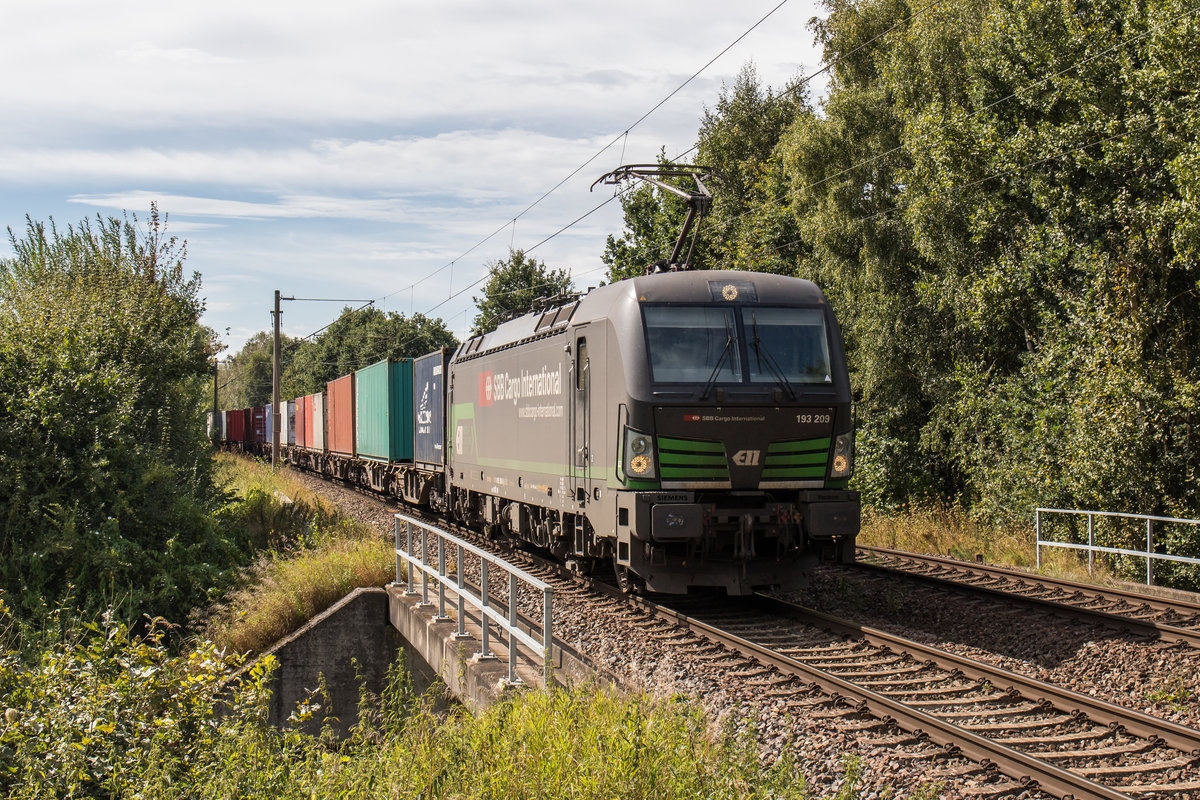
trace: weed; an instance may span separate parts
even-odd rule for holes
[[[1195,703],[1195,693],[1187,682],[1185,674],[1181,671],[1175,671],[1170,674],[1159,687],[1147,692],[1146,699],[1157,705],[1165,705],[1175,711],[1184,711],[1191,705]]]

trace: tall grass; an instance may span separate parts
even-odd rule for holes
[[[491,798],[805,798],[805,789],[791,761],[761,767],[753,739],[714,727],[691,704],[625,696],[597,687],[511,694],[477,717],[459,709],[439,716],[428,699],[416,695],[403,664],[394,665],[386,688],[379,697],[364,694],[360,721],[346,738],[307,734],[296,728],[275,729],[265,724],[271,660],[258,663],[233,685],[227,681],[242,659],[223,655],[210,643],[202,641],[180,654],[156,627],[140,636],[112,617],[89,622],[67,622],[66,632],[39,641],[41,657],[28,661],[6,646],[0,655],[0,795],[9,798],[99,797],[141,799],[271,797],[279,800],[364,797],[476,799]],[[12,620],[0,601],[0,642]]]
[[[250,459],[225,455],[219,458],[219,474],[228,492],[235,498],[224,516],[224,524],[243,527],[248,539],[262,545],[262,555],[243,575],[238,587],[209,608],[196,620],[203,633],[219,645],[241,652],[262,651],[358,586],[382,586],[394,578],[393,545],[344,515],[337,507],[309,490],[285,469],[274,473],[266,464]]]
[[[980,560],[992,564],[1031,569],[1037,564],[1035,532],[1032,527],[1000,526],[978,522],[958,506],[932,505],[884,512],[865,510],[862,528],[858,538],[860,544],[934,555],[945,555],[964,560]],[[1089,577],[1086,559],[1061,550],[1043,549],[1041,572],[1047,575],[1074,580],[1101,583],[1117,582],[1112,574],[1099,565]]]
[[[151,783],[142,791],[145,798],[223,798],[269,794],[276,798],[348,797],[441,798],[520,800],[572,798],[806,798],[806,789],[789,761],[761,768],[752,741],[712,729],[692,706],[621,697],[610,690],[589,688],[515,694],[476,718],[464,712],[437,718],[424,703],[390,701],[400,713],[384,713],[384,724],[358,728],[350,738],[333,747],[292,731],[277,735],[256,726],[239,726],[217,748],[200,784]]]

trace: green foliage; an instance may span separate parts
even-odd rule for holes
[[[273,361],[273,333],[262,330],[250,337],[240,351],[220,364],[218,376],[218,400],[221,409],[240,409],[268,405],[272,399]],[[290,361],[291,353],[297,345],[291,338],[281,334],[281,350]]]
[[[13,799],[61,797],[138,798],[318,797],[505,798],[805,798],[803,782],[786,759],[769,768],[760,767],[754,740],[714,729],[691,705],[642,697],[625,698],[606,688],[514,693],[476,718],[460,710],[438,716],[427,699],[415,696],[407,672],[395,667],[381,697],[363,696],[359,723],[345,739],[266,727],[266,686],[272,663],[258,664],[235,682],[228,681],[240,661],[220,655],[211,644],[196,641],[188,652],[173,655],[156,625],[140,636],[109,617],[94,624],[72,625],[28,643],[35,657],[24,661],[11,646],[0,657],[0,704],[16,712],[16,721],[0,723],[0,791]],[[314,709],[311,702],[292,716],[298,724]]]
[[[136,635],[110,613],[91,623],[80,623],[61,611],[51,614],[43,630],[22,642],[15,641],[15,625],[0,601],[0,629],[6,630],[0,661],[0,704],[13,711],[0,730],[0,794],[11,799],[78,797],[107,798],[135,796],[148,779],[163,784],[197,779],[193,765],[203,764],[223,733],[220,698],[224,693],[224,683],[241,662],[204,643],[182,655],[172,654],[160,621],[152,622],[144,634]],[[256,716],[255,693],[246,690],[232,700],[232,714]],[[32,657],[23,659],[19,645]]]
[[[771,163],[780,135],[799,117],[813,114],[802,85],[780,93],[760,84],[753,64],[745,65],[732,86],[723,86],[714,109],[705,109],[697,139],[697,162],[716,169],[723,180],[714,188],[712,210],[701,226],[704,259],[695,265],[715,269],[738,269],[792,274],[801,248],[796,221],[783,202],[784,185],[772,174]]]
[[[339,318],[314,339],[301,341],[293,348],[282,348],[287,357],[282,378],[282,399],[323,391],[330,380],[386,358],[414,358],[442,348],[457,346],[457,341],[441,319],[430,319],[419,313],[409,317],[396,312],[385,312],[372,307],[361,309],[345,308]]]
[[[542,262],[527,256],[522,249],[510,251],[509,258],[492,262],[485,265],[490,271],[489,280],[484,284],[482,297],[472,297],[477,309],[473,330],[474,334],[485,333],[492,330],[511,317],[526,313],[534,308],[537,300],[567,294],[572,291],[572,283],[568,271],[564,269],[550,269]]]
[[[133,616],[146,612],[179,618],[204,597],[207,588],[224,580],[235,555],[217,533],[207,513],[215,504],[200,408],[210,376],[209,359],[215,352],[210,331],[200,325],[199,277],[183,274],[184,245],[166,234],[164,221],[153,208],[144,228],[137,219],[85,221],[64,231],[29,220],[23,238],[9,230],[14,256],[0,263],[0,453],[0,586],[24,614],[40,613],[71,591],[82,608],[96,610],[117,602]]]

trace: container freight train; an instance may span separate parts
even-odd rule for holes
[[[795,588],[816,559],[852,560],[860,516],[859,493],[846,488],[854,466],[851,400],[842,342],[834,314],[819,289],[809,281],[775,275],[720,271],[655,273],[597,288],[567,303],[510,321],[457,347],[412,360],[385,360],[329,382],[325,391],[267,408],[230,411],[212,425],[229,446],[259,452],[270,450],[273,412],[280,417],[280,443],[289,463],[391,495],[486,532],[544,548],[581,572],[613,570],[626,587],[673,594],[710,586],[740,595],[765,587]]]

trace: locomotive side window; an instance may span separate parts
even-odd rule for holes
[[[736,321],[730,308],[707,306],[645,306],[644,311],[646,335],[652,378],[655,382],[688,383],[727,382],[741,382],[742,378]]]
[[[781,373],[787,382],[799,384],[831,383],[829,351],[824,316],[817,308],[743,307],[741,315],[748,344],[747,355],[750,381],[756,383],[775,382]]]
[[[588,355],[586,340],[581,338],[577,343],[577,355],[575,372],[576,382],[576,388],[581,391],[587,388],[589,368]]]

